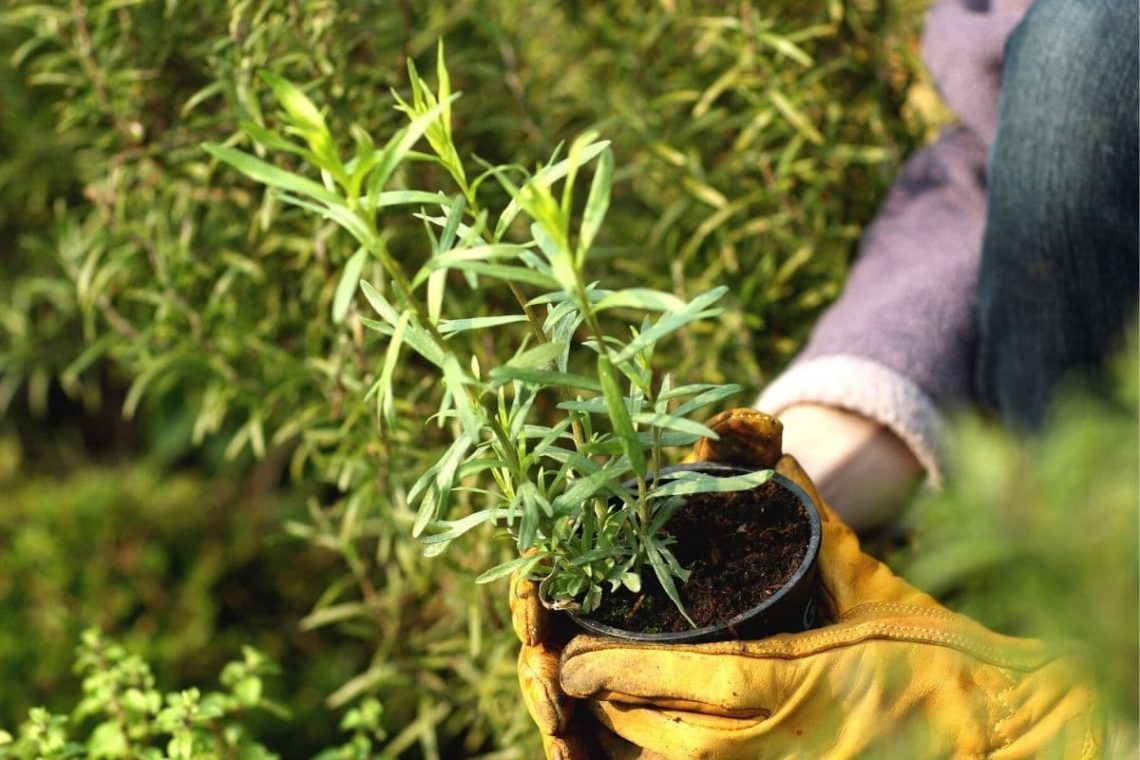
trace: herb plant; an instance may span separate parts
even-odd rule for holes
[[[272,189],[280,200],[312,210],[346,230],[360,247],[344,268],[332,307],[333,320],[343,320],[358,286],[379,317],[363,324],[389,337],[380,377],[370,390],[381,425],[393,425],[396,403],[392,375],[406,348],[436,369],[447,388],[434,419],[455,432],[446,454],[418,478],[407,498],[417,509],[413,530],[434,556],[464,533],[487,522],[506,526],[521,555],[477,576],[484,583],[517,571],[539,579],[541,597],[551,608],[594,610],[607,586],[639,591],[646,564],[673,602],[684,612],[675,582],[688,576],[669,549],[672,540],[662,529],[685,495],[752,488],[770,477],[770,471],[722,478],[686,470],[659,476],[665,447],[687,445],[715,433],[687,416],[740,390],[737,385],[677,384],[668,373],[657,379],[652,364],[656,344],[691,322],[719,314],[715,304],[728,289],[719,287],[685,301],[670,293],[644,288],[605,290],[586,276],[587,262],[609,204],[614,162],[608,143],[588,132],[532,174],[519,166],[485,166],[471,178],[454,145],[451,123],[452,92],[440,45],[435,93],[409,64],[412,100],[394,97],[410,121],[381,147],[355,126],[353,156],[343,160],[323,114],[298,87],[275,75],[263,74],[283,110],[286,135],[247,121],[241,129],[261,148],[292,154],[320,172],[319,182],[227,145],[205,144],[212,155]],[[445,314],[448,288],[485,288],[489,282],[505,283],[519,304],[519,313],[482,316]],[[381,222],[409,205],[423,222],[431,254],[414,269],[388,249]],[[493,329],[523,324],[516,353],[495,367],[482,367],[476,355],[464,355],[449,338],[464,331]],[[452,182],[453,192],[394,189],[402,162],[425,161],[439,165]],[[486,507],[449,520],[451,496],[479,474],[490,474],[496,489],[481,489]],[[533,424],[529,412],[548,395],[565,414],[552,425]],[[622,335],[603,329],[603,319],[632,312],[644,313],[637,325],[623,324]],[[593,163],[593,176],[581,211],[575,203],[576,179]],[[375,284],[360,278],[369,261],[380,264]],[[503,209],[493,211],[487,198],[508,198]],[[429,154],[414,149],[426,137]]]

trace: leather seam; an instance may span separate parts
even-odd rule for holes
[[[1014,688],[1016,684],[1008,670],[1000,667],[996,670],[1006,680],[1006,686],[995,695],[996,700],[1004,711],[1004,716],[994,724],[993,731],[1002,742],[1000,749],[1008,748],[1012,742],[1012,737],[1005,733],[1003,727],[1013,716],[1013,710],[1006,697]]]
[[[851,646],[870,639],[883,639],[899,641],[893,636],[903,636],[902,641],[934,645],[946,645],[989,662],[1000,667],[1007,667],[1017,670],[1034,670],[1050,658],[1043,656],[1026,656],[1024,660],[1003,656],[998,648],[979,643],[969,638],[954,634],[949,634],[932,627],[876,623],[859,623],[852,626],[863,631],[849,629],[839,632],[809,636],[800,639],[796,648],[783,651],[774,649],[761,652],[742,651],[738,653],[751,658],[774,657],[794,658],[808,656],[839,646]]]

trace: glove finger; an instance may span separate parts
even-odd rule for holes
[[[509,599],[512,625],[517,636],[524,646],[533,647],[546,639],[547,611],[541,603],[537,584],[527,579],[525,575],[516,573],[511,577]]]
[[[782,700],[788,686],[800,680],[797,661],[786,658],[786,652],[759,668],[740,641],[686,646],[616,645],[613,640],[582,636],[571,642],[563,654],[560,677],[562,691],[572,697],[604,700],[630,705],[651,704],[658,707],[741,720],[765,719]]]
[[[554,737],[543,735],[543,744],[545,755],[548,760],[590,760],[591,755],[585,743],[578,737]]]
[[[744,721],[652,707],[634,706],[602,700],[587,703],[596,720],[616,737],[602,741],[611,757],[643,760],[669,758],[699,758],[712,760],[748,757],[788,756],[778,750],[769,755],[760,755],[760,747],[767,749],[765,740],[766,728],[761,720]]]
[[[542,646],[524,646],[520,650],[518,669],[518,678],[523,699],[528,711],[542,735],[551,737],[565,734],[573,709],[573,702],[561,689],[559,683],[560,653]]]
[[[706,426],[718,434],[719,438],[715,440],[706,437],[699,440],[686,462],[720,462],[759,468],[771,468],[781,456],[783,426],[776,418],[752,408],[738,408],[721,413],[709,420]]]

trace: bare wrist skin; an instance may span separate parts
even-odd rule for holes
[[[870,419],[835,407],[815,404],[797,404],[787,408],[778,417],[784,425],[783,450],[795,456],[815,483],[822,497],[857,532],[866,532],[887,524],[897,516],[924,476],[924,469],[909,448],[889,429]]]

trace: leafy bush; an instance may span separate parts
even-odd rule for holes
[[[945,599],[953,607],[1006,634],[1085,644],[1105,709],[1114,720],[1130,726],[1134,737],[1140,700],[1136,676],[1140,663],[1140,577],[1137,527],[1140,517],[1140,356],[1134,336],[1130,348],[1114,361],[1108,397],[1091,394],[1088,388],[1070,387],[1053,405],[1043,436],[1027,440],[1009,434],[992,422],[971,415],[958,421],[950,436],[951,472],[945,492],[923,498],[908,512],[912,537],[905,553],[895,559],[905,575],[919,587]]]
[[[280,540],[279,524],[299,510],[287,501],[254,493],[247,486],[222,477],[205,483],[190,474],[164,473],[146,465],[83,468],[63,479],[13,479],[18,457],[9,439],[0,441],[0,489],[5,495],[0,516],[0,676],[6,698],[0,703],[0,725],[14,726],[33,705],[61,711],[70,705],[72,648],[88,625],[115,632],[118,641],[153,665],[156,677],[166,683],[203,684],[245,643],[255,646],[287,666],[280,680],[290,696],[291,710],[315,718],[309,726],[287,727],[280,721],[266,723],[263,736],[278,740],[285,731],[319,745],[332,739],[335,717],[321,706],[325,695],[367,661],[367,646],[342,641],[335,656],[312,658],[328,638],[296,627],[316,588],[337,577],[330,557],[297,542]]]
[[[560,142],[595,127],[612,140],[617,165],[608,230],[597,250],[608,282],[663,289],[685,299],[722,282],[731,285],[729,316],[660,348],[679,381],[733,379],[753,390],[796,350],[818,311],[838,292],[852,244],[901,160],[927,130],[917,103],[913,36],[922,3],[873,0],[765,3],[665,0],[652,7],[630,0],[510,4],[479,0],[401,2],[246,0],[151,3],[6,1],[0,26],[0,92],[5,104],[0,172],[0,241],[9,253],[0,264],[0,407],[9,410],[3,425],[26,453],[23,475],[66,473],[79,463],[149,457],[163,475],[178,467],[207,478],[245,474],[305,506],[305,516],[285,522],[287,532],[338,558],[339,575],[313,584],[304,630],[330,627],[339,637],[308,656],[359,665],[326,692],[336,709],[376,693],[385,707],[386,752],[436,757],[511,748],[515,757],[531,756],[530,732],[515,695],[514,648],[499,587],[473,588],[469,575],[509,556],[501,542],[472,540],[430,565],[407,537],[415,516],[406,503],[411,476],[439,458],[443,434],[418,422],[438,406],[440,390],[410,360],[397,368],[399,423],[381,432],[366,392],[380,373],[385,340],[364,330],[356,300],[334,318],[334,300],[356,246],[331,225],[285,206],[214,162],[198,146],[204,141],[239,144],[238,121],[278,127],[262,70],[299,82],[335,125],[338,148],[351,151],[356,126],[382,140],[403,118],[390,107],[389,87],[407,96],[406,59],[431,72],[436,38],[446,37],[454,89],[466,92],[454,115],[461,154],[532,167]],[[409,217],[381,230],[391,251],[413,263],[423,257],[420,222]],[[455,313],[497,314],[507,295],[496,292],[453,296]],[[443,178],[437,165],[418,162],[396,177],[397,186],[431,187]],[[489,333],[470,346],[478,355],[510,351]],[[367,646],[365,661],[337,653]],[[295,725],[311,723],[298,708]]]

